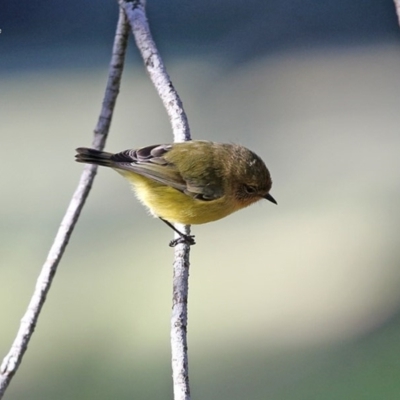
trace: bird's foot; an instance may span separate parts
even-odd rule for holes
[[[180,237],[170,241],[169,245],[170,247],[174,247],[179,244],[186,244],[190,246],[196,244],[195,239],[194,241],[195,236],[193,235],[187,235],[180,233],[181,236]]]

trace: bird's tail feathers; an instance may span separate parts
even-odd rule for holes
[[[81,147],[76,149],[77,153],[75,157],[76,161],[82,163],[86,163],[93,164],[110,167],[114,166],[115,162],[111,159],[113,155],[112,153],[105,152],[93,149]]]

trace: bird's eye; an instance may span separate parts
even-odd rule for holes
[[[248,185],[244,185],[244,188],[245,192],[249,194],[253,194],[257,192],[257,189],[253,186]]]

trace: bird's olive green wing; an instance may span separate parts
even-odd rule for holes
[[[115,168],[131,171],[165,185],[170,186],[192,197],[207,201],[217,199],[223,195],[223,191],[220,183],[216,185],[210,183],[207,172],[203,177],[195,171],[196,159],[199,155],[194,152],[186,152],[185,156],[190,158],[190,162],[182,163],[181,158],[169,153],[173,148],[174,145],[168,144],[144,147],[144,148],[128,150],[115,154],[111,158]],[[185,168],[179,168],[180,164],[185,164]]]
[[[137,149],[126,150],[112,155],[113,166],[114,168],[127,171],[131,171],[160,183],[174,188],[183,192],[186,188],[186,184],[175,165],[169,162],[163,157],[170,149],[172,145],[155,145]]]
[[[207,201],[215,200],[223,196],[224,192],[223,187],[219,180],[213,180],[205,179],[201,176],[192,177],[184,175],[186,176],[186,188],[184,191],[184,193],[192,197],[196,198],[200,200]]]

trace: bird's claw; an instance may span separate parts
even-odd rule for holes
[[[196,244],[195,239],[194,241],[195,236],[193,235],[183,235],[183,233],[180,237],[170,241],[169,245],[170,247],[174,247],[179,244],[186,244],[190,246]]]

